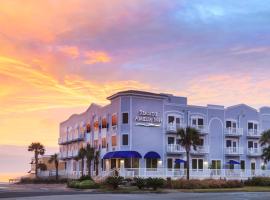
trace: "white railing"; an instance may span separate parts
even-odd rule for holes
[[[261,176],[270,177],[270,170],[262,170],[258,169],[254,170],[228,169],[190,169],[190,178],[195,179],[207,179],[211,178],[216,179],[222,178],[231,179],[247,179],[256,176]],[[187,173],[187,169],[179,169],[157,168],[153,169],[139,168],[124,168],[118,170],[120,176],[127,177],[125,178],[140,177],[154,177],[169,178],[167,177],[174,178],[185,178]],[[104,174],[105,176],[105,172],[103,172]]]
[[[170,153],[185,153],[186,152],[184,148],[180,145],[176,144],[167,144],[167,152]]]
[[[247,136],[254,137],[260,137],[261,135],[261,131],[257,129],[248,129],[247,134]]]
[[[191,153],[196,154],[205,154],[209,153],[209,146],[207,145],[203,145],[205,146],[197,146],[195,151],[194,148],[191,148]]]
[[[180,123],[181,124],[172,123],[168,123],[167,126],[167,132],[175,132],[179,129],[182,128],[186,128],[186,124]]]
[[[251,156],[261,156],[262,154],[262,149],[260,148],[248,148],[247,150],[247,154]]]
[[[243,153],[243,147],[225,147],[225,154],[234,155],[244,154]]]
[[[226,134],[224,135],[233,136],[242,136],[243,134],[243,129],[241,128],[225,128],[224,133]]]
[[[191,127],[195,128],[202,134],[204,134],[209,133],[209,129],[207,125],[192,125]]]

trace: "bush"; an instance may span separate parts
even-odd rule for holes
[[[135,186],[136,186],[140,189],[142,189],[146,187],[146,179],[138,177],[139,178],[134,178]]]
[[[89,180],[93,180],[90,176],[86,175],[84,175],[80,177],[79,181]]]
[[[119,186],[120,185],[123,183],[124,178],[120,176],[109,176],[111,177],[107,177],[105,181],[106,183],[107,184],[113,187],[113,189],[117,189]]]
[[[66,179],[62,179],[64,178],[56,180],[55,177],[49,178],[36,178],[22,177],[19,182],[18,184],[60,184],[67,183],[68,180]]]
[[[235,180],[228,180],[230,181],[222,180],[216,180],[212,179],[200,180],[190,180],[181,179],[177,180],[171,180],[171,187],[174,189],[200,189],[219,188],[236,188],[243,187],[243,183],[239,181]]]
[[[270,177],[254,177],[250,179],[249,178],[246,182],[245,180],[245,185],[252,186],[270,186]]]
[[[71,188],[82,189],[94,189],[99,188],[99,185],[92,180],[86,180],[80,181],[72,180],[74,181],[69,181],[67,185],[67,186]]]
[[[165,184],[165,180],[162,178],[150,178],[152,177],[146,179],[146,186],[149,188],[153,188],[153,190],[157,190],[157,188],[160,188],[164,186]]]

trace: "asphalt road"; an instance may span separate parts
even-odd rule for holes
[[[12,200],[10,199],[27,200],[83,200],[113,200],[111,199],[120,200],[164,200],[162,199],[171,200],[209,200],[270,200],[270,193],[243,193],[237,192],[239,193],[171,193],[163,194],[165,193],[159,194],[103,194],[82,194],[68,193],[71,195],[64,195],[54,194],[50,193],[50,196],[43,196],[21,197],[12,197],[7,199]]]

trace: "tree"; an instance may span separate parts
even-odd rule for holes
[[[270,144],[270,129],[265,131],[264,131],[261,136],[260,140],[261,146],[264,146],[268,144],[269,146]]]
[[[77,159],[80,160],[81,160],[82,166],[81,165],[82,169],[82,176],[84,176],[84,163],[86,155],[86,149],[82,147],[79,149],[79,150]]]
[[[100,151],[98,150],[99,151],[95,151],[94,160],[95,167],[96,171],[96,175],[97,177],[99,173],[98,166],[99,168],[100,155]]]
[[[45,149],[43,145],[41,143],[37,142],[38,143],[32,143],[32,144],[28,146],[28,151],[30,151],[34,152],[35,166],[35,175],[37,179],[38,176],[38,172],[37,174],[38,166],[38,156],[40,155],[44,155],[45,151]]]
[[[265,164],[267,164],[270,160],[270,146],[266,147],[263,149],[262,155],[262,159],[263,159]]]
[[[86,149],[86,158],[88,173],[88,175],[91,179],[91,168],[92,162],[94,158],[94,154],[95,150],[94,148],[89,145],[91,144],[87,144],[85,151]]]
[[[58,154],[54,153],[56,154],[51,155],[51,156],[48,162],[50,163],[54,163],[56,172],[56,177],[55,175],[57,181],[58,179],[58,171],[59,161]]]
[[[199,132],[197,129],[190,127],[185,128],[187,129],[182,128],[177,130],[177,134],[180,138],[180,145],[185,148],[187,160],[186,162],[187,166],[187,179],[189,180],[190,175],[189,174],[190,168],[189,170],[190,156],[190,152],[192,147],[193,147],[195,151],[200,144],[200,141]]]

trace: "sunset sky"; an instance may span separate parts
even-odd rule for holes
[[[28,163],[15,165],[29,159],[30,154],[26,152],[26,146],[33,141],[39,141],[47,147],[48,153],[57,151],[58,125],[71,114],[82,112],[93,102],[103,105],[107,103],[106,97],[120,90],[135,89],[156,92],[171,93],[188,97],[189,104],[207,105],[206,103],[228,105],[245,103],[257,108],[263,105],[270,105],[270,1],[238,0],[172,0],[168,1],[160,0],[58,0],[0,0],[0,162],[0,172],[27,171]],[[10,168],[11,164],[17,167]]]

